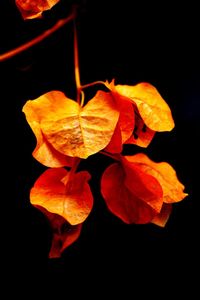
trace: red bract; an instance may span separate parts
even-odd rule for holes
[[[49,254],[49,258],[59,258],[64,250],[73,243],[79,238],[81,232],[82,224],[74,225],[69,224],[64,218],[56,214],[51,213],[49,212],[45,209],[40,206],[36,207],[43,212],[47,218],[50,224],[52,231],[52,239],[51,248]]]
[[[88,216],[92,208],[93,203],[93,199],[91,191],[88,182],[90,178],[90,174],[85,171],[79,172],[74,174],[69,172],[62,168],[55,169],[48,169],[38,178],[30,192],[30,200],[33,205],[42,207],[48,211],[55,214],[59,215],[65,219],[68,223],[72,225],[76,225],[82,223]]]
[[[182,200],[187,194],[183,193],[184,186],[179,182],[173,169],[168,163],[154,163],[143,154],[137,154],[139,155],[132,156],[120,157],[120,160],[107,168],[102,177],[101,186],[101,191],[108,207],[113,213],[127,223],[139,223],[137,224],[147,223],[152,221],[158,225],[162,225],[166,222],[170,212],[169,208],[163,207],[163,203],[170,203]]]
[[[24,19],[31,19],[41,17],[43,11],[51,9],[54,5],[60,1],[61,0],[15,0],[16,4],[20,11]]]

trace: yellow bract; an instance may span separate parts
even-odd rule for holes
[[[97,153],[108,145],[114,132],[119,116],[119,112],[111,95],[102,91],[98,91],[94,98],[89,101],[83,108],[76,102],[68,98],[61,92],[54,91],[46,94],[33,101],[28,101],[25,105],[23,109],[27,117],[27,120],[32,128],[37,138],[38,143],[35,151],[38,151],[41,145],[41,134],[45,139],[59,154],[74,157],[86,158],[90,155]]]
[[[140,83],[136,85],[132,86],[124,85],[117,85],[115,86],[113,80],[110,84],[106,82],[106,86],[114,93],[115,97],[124,96],[136,106],[144,122],[151,130],[158,131],[171,131],[174,126],[174,122],[172,117],[170,108],[161,96],[155,87],[148,83]]]

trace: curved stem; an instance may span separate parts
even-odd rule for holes
[[[80,73],[79,63],[78,50],[78,45],[77,30],[75,20],[74,22],[74,62],[75,74],[75,78],[77,94],[77,101],[79,105],[80,103],[81,94],[81,90]]]
[[[86,88],[99,84],[105,85],[105,82],[101,81],[94,81],[96,82],[92,82],[88,84],[86,84],[81,86],[82,89]]]
[[[59,20],[53,27],[47,30],[35,38],[34,38],[30,41],[18,47],[0,55],[0,62],[4,61],[15,56],[20,53],[28,49],[42,41],[48,37],[56,31],[72,20],[74,20],[76,15],[74,10],[69,16],[64,19]]]

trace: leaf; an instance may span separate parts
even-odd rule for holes
[[[65,155],[61,153],[54,148],[52,146],[47,140],[43,133],[41,129],[40,123],[44,113],[45,114],[49,112],[43,110],[45,109],[36,101],[27,101],[23,108],[23,111],[25,114],[27,121],[36,137],[37,143],[36,147],[32,154],[34,158],[42,164],[48,167],[56,168],[59,167],[67,166],[71,167],[72,166],[73,158]],[[53,95],[56,97],[56,94]],[[59,93],[57,96],[59,97]],[[53,98],[52,101],[53,103]]]
[[[54,5],[58,3],[61,0],[15,0],[15,2],[22,15],[23,18],[26,19],[40,18],[43,12],[43,11],[51,9]]]
[[[72,174],[63,168],[58,168],[56,169],[48,169],[38,178],[30,192],[30,199],[32,204],[38,206],[42,207],[48,211],[59,215],[72,225],[76,225],[82,223],[88,216],[92,208],[93,204],[93,198],[88,182],[90,178],[90,174],[88,172],[84,171],[78,173]]]
[[[168,204],[164,203],[163,204],[162,208],[159,214],[155,216],[151,222],[152,223],[161,227],[165,227],[166,224],[170,216],[172,209],[172,204]]]
[[[174,128],[174,123],[169,106],[167,104],[154,86],[148,83],[140,83],[134,86],[122,85],[114,85],[114,80],[110,83],[106,82],[105,84],[112,92],[114,97],[117,98],[122,96],[131,102],[136,106],[140,116],[146,126],[150,129],[154,131],[170,131]]]
[[[80,235],[82,227],[82,224],[75,225],[71,225],[62,217],[56,214],[51,213],[49,212],[45,209],[43,207],[37,206],[37,208],[43,212],[47,218],[49,222],[52,229],[52,239],[51,248],[49,254],[49,258],[59,258],[64,250],[68,247],[78,239]]]
[[[78,103],[68,98],[61,92],[57,91],[46,93],[46,94],[32,101],[27,102],[23,111],[32,110],[37,116],[33,115],[32,122],[35,122],[35,119],[39,121],[40,130],[48,142],[55,149],[62,154],[74,157],[86,158],[89,156],[98,152],[107,146],[110,141],[115,129],[119,117],[119,113],[111,95],[102,91],[97,92],[94,98],[89,101],[84,107],[79,106]]]
[[[110,211],[124,221],[124,222],[129,224],[132,223],[142,224],[150,222],[160,211],[163,203],[162,198],[162,190],[160,185],[156,179],[150,175],[143,173],[138,167],[131,164],[123,158],[122,158],[121,162],[115,163],[108,167],[105,171],[102,177],[101,184],[101,192]]]
[[[163,191],[163,202],[167,203],[171,203],[180,201],[184,199],[187,195],[187,194],[183,192],[184,188],[185,188],[183,184],[180,183],[177,177],[175,170],[168,163],[164,162],[156,163],[149,159],[145,154],[139,153],[139,154],[132,156],[126,156],[126,159],[131,163],[137,164],[141,170],[147,174],[151,175],[158,180],[158,181],[162,187]]]

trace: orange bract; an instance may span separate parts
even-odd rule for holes
[[[126,156],[126,158],[130,163],[137,164],[140,168],[141,170],[147,174],[154,176],[159,182],[162,187],[163,191],[163,202],[167,203],[171,203],[180,201],[185,198],[187,194],[183,192],[184,189],[184,185],[180,183],[177,177],[175,170],[168,163],[164,162],[156,163],[149,159],[145,154],[139,153],[139,154],[132,156]]]
[[[101,191],[104,198],[108,207],[111,211],[113,213],[120,218],[126,223],[136,223],[141,224],[150,222],[155,216],[157,214],[160,212],[162,204],[162,190],[160,185],[155,178],[140,171],[138,167],[131,166],[126,163],[125,164],[115,163],[108,167],[104,173],[102,177],[101,186]]]
[[[50,111],[55,109],[54,106],[54,101],[59,101],[60,92],[55,92],[49,95],[49,99],[44,98],[40,106],[40,101],[27,101],[23,108],[23,112],[25,113],[27,121],[28,122],[36,137],[37,143],[36,147],[33,152],[33,157],[45,166],[54,168],[58,167],[69,166],[69,168],[72,164],[72,158],[65,155],[61,153],[54,148],[52,146],[48,141],[44,135],[41,129],[41,120],[45,115],[50,113]],[[51,107],[49,104],[50,101]],[[46,111],[45,109],[46,106]],[[49,112],[48,110],[49,107]]]
[[[107,168],[102,177],[101,186],[102,194],[109,209],[126,223],[145,223],[152,222],[163,227],[168,220],[171,210],[170,204],[165,205],[164,202],[169,203],[180,201],[188,194],[183,193],[184,186],[179,182],[172,167],[168,164],[163,162],[158,164],[153,162],[144,154],[136,154],[138,155],[122,157],[118,163],[113,164]]]
[[[89,101],[83,108],[76,102],[68,98],[61,92],[54,91],[46,94],[33,101],[27,101],[23,109],[27,117],[27,120],[32,128],[37,137],[38,143],[35,151],[38,151],[43,137],[56,151],[63,155],[74,157],[86,158],[90,155],[94,154],[106,147],[110,141],[115,129],[119,117],[119,113],[111,95],[102,91],[98,91],[94,98]]]
[[[90,212],[92,208],[93,202],[93,198],[88,182],[90,178],[90,174],[86,171],[79,172],[72,175],[63,168],[58,168],[56,169],[49,169],[44,172],[38,179],[31,190],[30,197],[31,203],[36,206],[40,206],[52,213],[57,214],[61,216],[72,225],[76,225],[82,223],[86,219]]]
[[[54,5],[60,1],[61,0],[15,0],[16,4],[20,11],[24,19],[31,19],[41,17],[43,11],[51,9]]]
[[[140,83],[134,86],[122,85],[118,85],[114,86],[112,82],[110,85],[110,89],[117,95],[123,96],[129,99],[137,108],[142,118],[147,126],[151,129],[155,131],[170,131],[174,128],[174,123],[169,106],[167,104],[158,92],[155,87],[148,83]]]
[[[79,238],[82,226],[82,224],[75,225],[73,226],[68,223],[64,218],[56,214],[51,213],[49,212],[45,209],[39,206],[36,207],[43,212],[47,218],[51,226],[52,232],[52,239],[51,248],[49,254],[49,258],[59,258],[64,250],[73,243]]]
[[[131,134],[127,137],[125,142],[131,144],[135,144],[142,147],[147,147],[151,141],[156,131],[168,131],[172,130],[174,126],[174,122],[171,113],[170,109],[158,92],[155,87],[147,83],[141,83],[134,86],[122,85],[114,85],[114,80],[110,83],[106,82],[105,84],[111,91],[117,103],[124,102],[124,107],[128,103],[132,103],[132,111],[134,108],[134,112],[129,122],[134,119],[134,127],[132,132],[128,131]],[[130,113],[130,108],[126,108]]]

